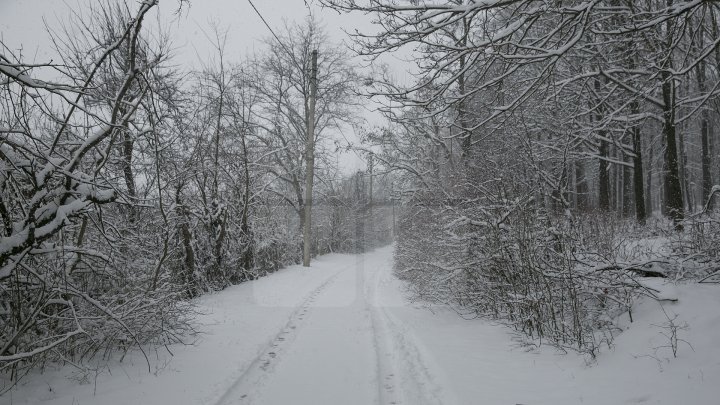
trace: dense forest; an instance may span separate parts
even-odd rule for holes
[[[40,64],[0,43],[0,371],[15,379],[49,362],[76,364],[182,341],[194,332],[192,298],[257,278],[303,259],[303,227],[311,227],[310,254],[361,252],[395,241],[395,271],[420,299],[452,305],[462,316],[490,318],[507,323],[530,341],[538,340],[594,356],[614,339],[616,315],[631,312],[638,296],[659,297],[639,279],[653,277],[715,281],[719,272],[720,218],[714,209],[720,174],[720,48],[720,3],[671,0],[475,1],[318,0],[335,11],[371,16],[375,31],[350,33],[352,50],[333,42],[312,15],[267,37],[260,51],[240,63],[227,61],[226,34],[218,26],[210,30],[214,56],[193,72],[174,64],[171,38],[163,31],[148,33],[146,17],[158,0],[100,4],[76,14],[75,19],[50,34],[61,60]],[[333,136],[351,126],[362,127],[362,142],[351,149],[368,162],[366,170],[350,174],[341,171]],[[379,60],[397,51],[412,54],[411,80],[402,82]],[[373,98],[388,123],[371,126],[364,123],[360,108]],[[354,62],[359,54],[373,65],[371,74]],[[313,51],[317,51],[317,76],[310,75]]]

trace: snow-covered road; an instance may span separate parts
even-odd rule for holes
[[[465,321],[445,307],[427,308],[407,301],[402,283],[392,275],[392,247],[361,255],[329,255],[316,259],[310,269],[293,266],[264,278],[200,298],[198,319],[204,332],[193,345],[171,347],[172,357],[165,349],[152,354],[153,373],[148,374],[144,358],[137,354],[92,373],[76,371],[69,367],[29,376],[18,388],[0,399],[0,403],[80,405],[93,404],[221,405],[242,404],[283,405],[316,404],[409,404],[485,405],[504,404],[711,404],[720,396],[720,353],[712,331],[720,330],[720,314],[699,312],[698,308],[720,308],[720,297],[715,286],[695,286],[679,300],[685,305],[665,309],[681,313],[685,308],[694,328],[681,331],[696,351],[681,346],[680,358],[670,360],[662,346],[662,330],[652,326],[661,324],[656,303],[641,304],[636,310],[634,327],[617,338],[617,349],[604,353],[597,364],[589,368],[577,354],[560,355],[548,347],[537,353],[516,348],[506,328],[481,321]]]
[[[423,356],[408,332],[387,312],[388,300],[399,295],[390,285],[390,249],[383,249],[376,254],[351,257],[353,261],[331,269],[318,285],[310,291],[288,317],[286,322],[227,390],[221,392],[210,402],[219,405],[242,404],[408,404],[448,404],[436,377],[430,373],[429,359]],[[264,292],[256,291],[264,297]]]

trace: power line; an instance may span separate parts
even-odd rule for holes
[[[294,55],[279,38],[266,20],[251,0],[248,0],[248,2],[262,21],[266,27],[270,32],[276,40],[290,57],[294,64],[302,71],[305,69],[299,65],[296,60]],[[340,133],[345,140],[348,144],[349,148],[357,157],[363,161],[365,160],[357,151],[352,145],[352,144],[345,135],[341,127],[338,123],[336,118],[332,116]],[[305,1],[305,5],[309,8],[307,1]]]
[[[292,61],[300,70],[304,72],[304,68],[299,65],[295,59],[294,55],[279,38],[266,20],[251,0],[248,0],[248,2],[273,36],[280,45],[286,52]]]
[[[285,45],[279,38],[254,4],[252,0],[248,0],[248,2],[252,7],[256,13],[273,36],[276,40],[286,52],[291,59],[300,70],[303,71],[305,70],[299,65],[295,59],[294,55]],[[352,144],[345,135],[341,127],[338,123],[336,118],[332,116],[340,133],[345,140],[348,144],[350,150],[360,159],[364,161],[363,157],[359,155],[355,148],[351,146]],[[310,6],[305,2],[306,6]]]

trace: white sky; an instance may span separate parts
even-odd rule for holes
[[[204,58],[211,55],[208,41],[203,31],[210,33],[211,22],[216,22],[220,27],[229,30],[226,54],[230,61],[237,61],[263,47],[259,40],[271,35],[246,0],[192,0],[189,9],[186,5],[181,16],[174,15],[179,4],[179,0],[161,0],[157,9],[160,21],[169,26],[176,49],[176,64],[190,68],[198,65],[198,56]],[[26,61],[44,62],[53,58],[53,51],[49,37],[44,27],[44,21],[51,27],[57,27],[60,21],[67,21],[73,9],[77,10],[97,0],[0,0],[0,39],[15,52],[21,49]],[[366,32],[373,30],[368,16],[358,15],[340,15],[334,11],[320,8],[313,0],[308,0],[308,6],[301,0],[252,0],[276,33],[282,30],[284,22],[302,21],[311,9],[324,25],[331,39],[338,42],[347,41],[343,29],[352,31],[356,28]],[[353,153],[341,155],[341,167],[347,172],[363,168],[364,164]],[[368,112],[366,116],[370,123],[380,123],[379,115]],[[350,128],[343,132],[352,142],[355,138]],[[346,144],[345,139],[339,134],[334,135],[341,143]],[[133,10],[137,1],[127,0]],[[149,21],[156,22],[158,17],[156,13]]]

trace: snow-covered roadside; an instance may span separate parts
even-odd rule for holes
[[[312,272],[297,265],[283,269],[267,277],[232,287],[218,293],[203,296],[198,301],[197,310],[202,313],[198,318],[202,335],[198,336],[194,345],[172,345],[173,357],[163,350],[150,354],[153,373],[148,373],[146,361],[138,352],[128,356],[120,363],[116,363],[97,374],[80,374],[70,366],[57,370],[48,370],[43,374],[36,373],[24,379],[16,389],[0,397],[0,404],[61,404],[76,405],[95,404],[100,405],[141,404],[155,405],[170,404],[206,404],[217,398],[217,394],[231,387],[238,377],[277,334],[300,304],[304,302],[312,292],[333,276],[355,265],[355,255],[332,254],[314,260]]]
[[[173,358],[161,351],[153,362],[157,372],[149,375],[143,359],[137,355],[111,367],[111,372],[89,377],[86,384],[78,385],[64,377],[73,371],[68,368],[30,377],[16,390],[0,399],[0,403],[31,404],[291,404],[514,404],[714,404],[720,396],[720,347],[716,340],[720,333],[720,287],[713,285],[678,285],[676,302],[664,302],[664,313],[657,302],[648,300],[636,306],[632,326],[615,339],[615,349],[602,351],[596,364],[588,366],[585,359],[576,354],[561,355],[548,347],[530,352],[516,346],[506,328],[483,321],[465,321],[449,309],[408,303],[404,296],[403,283],[391,275],[392,248],[385,248],[363,255],[328,255],[314,261],[311,269],[294,266],[264,278],[202,298],[199,303],[205,333],[195,346],[172,346]],[[678,357],[673,359],[666,313],[678,326]]]
[[[626,404],[720,404],[720,345],[717,340],[720,335],[720,286],[705,284],[685,284],[666,288],[676,294],[678,302],[659,302],[648,299],[634,307],[633,324],[623,320],[628,328],[616,338],[612,349],[604,349],[594,364],[588,364],[586,359],[575,353],[562,354],[549,347],[529,351],[512,342],[506,328],[483,321],[464,321],[450,309],[436,306],[424,310],[397,302],[388,310],[408,328],[437,363],[445,381],[450,382],[446,390],[454,393],[459,404],[493,404],[562,405],[592,404],[603,405]],[[384,273],[382,293],[390,301],[403,286],[395,277]],[[668,316],[677,325],[678,357],[673,359]]]

